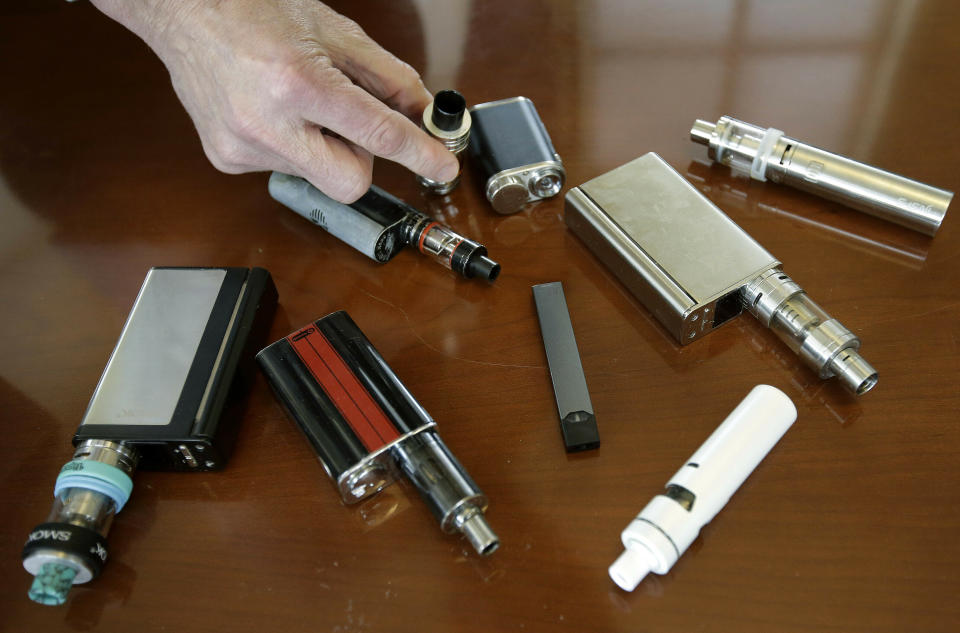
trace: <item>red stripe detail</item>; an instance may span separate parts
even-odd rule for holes
[[[428,224],[421,233],[418,243],[418,250],[423,253],[423,243],[427,234],[433,226],[439,225],[439,222],[433,221]]]
[[[452,257],[454,253],[459,246],[463,241],[462,237],[450,250],[450,254],[447,262],[447,266],[452,269]]]
[[[329,342],[314,326],[308,326],[288,336],[287,340],[313,376],[350,426],[367,450],[372,452],[399,438],[400,434]]]

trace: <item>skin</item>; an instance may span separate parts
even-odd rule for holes
[[[356,23],[313,0],[93,0],[94,5],[141,37],[167,65],[175,91],[194,122],[207,157],[216,168],[227,173],[274,170],[303,177],[334,199],[347,203],[357,200],[371,185],[373,156],[390,159],[425,177],[443,182],[455,177],[459,167],[453,155],[410,120],[418,118],[431,99],[416,71],[377,45]]]

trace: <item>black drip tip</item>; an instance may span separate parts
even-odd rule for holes
[[[497,278],[500,272],[500,265],[491,259],[484,255],[478,255],[470,259],[467,265],[467,277],[477,277],[486,279],[492,282]]]
[[[462,94],[455,90],[442,90],[437,93],[434,99],[431,120],[434,125],[441,130],[449,132],[457,130],[461,125],[466,106],[466,101]]]

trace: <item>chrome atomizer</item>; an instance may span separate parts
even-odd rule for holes
[[[433,137],[441,142],[458,159],[458,164],[462,170],[463,155],[469,143],[471,128],[471,114],[466,108],[466,101],[462,94],[455,90],[443,90],[436,93],[433,102],[426,107],[422,116],[422,128]],[[449,194],[460,182],[460,169],[458,169],[457,177],[445,182],[435,181],[421,176],[417,177],[419,183],[430,192],[439,195]]]

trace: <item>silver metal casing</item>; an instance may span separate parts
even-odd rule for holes
[[[570,190],[566,195],[565,220],[568,226],[614,274],[657,318],[682,346],[696,340],[743,311],[740,288],[763,272],[781,266],[779,262],[655,153],[649,153]]]
[[[797,188],[925,234],[934,236],[941,225],[953,197],[953,192],[931,186],[821,149],[787,136],[777,128],[764,128],[723,115],[716,123],[697,119],[691,130],[691,140],[707,146],[709,158],[760,181],[770,180]]]

